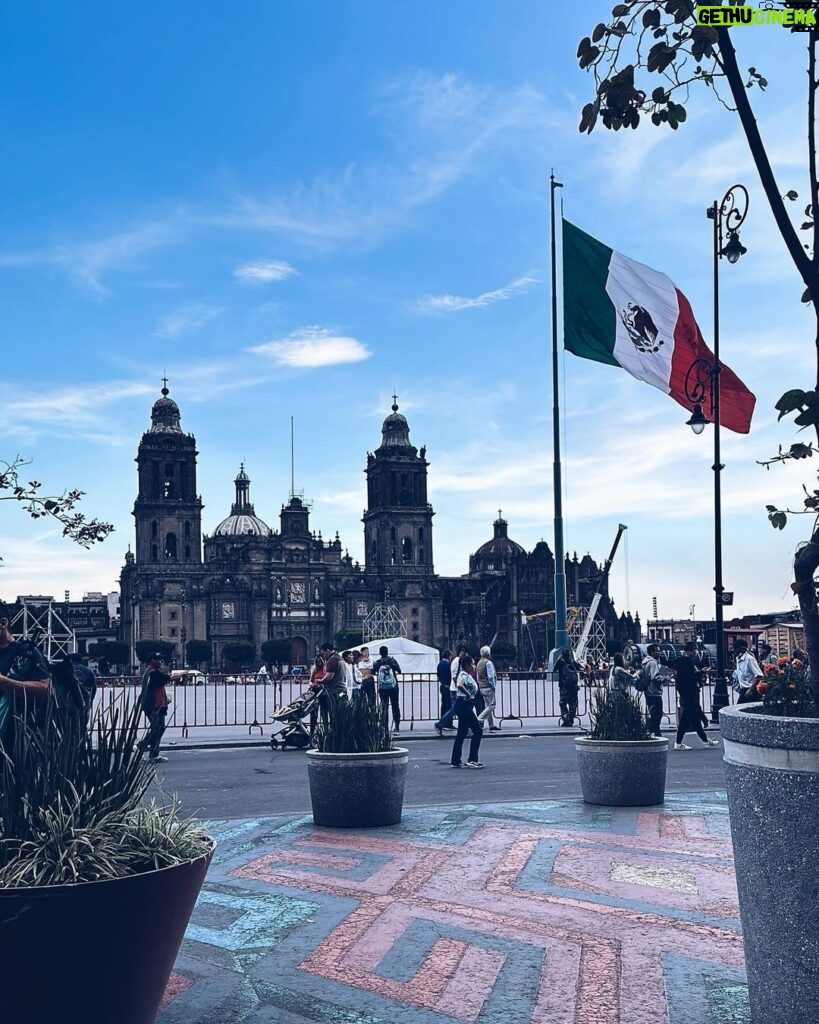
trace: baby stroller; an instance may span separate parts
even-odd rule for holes
[[[290,703],[274,711],[271,717],[271,721],[281,726],[278,732],[272,733],[270,741],[271,749],[276,750],[280,748],[292,747],[297,749],[307,747],[310,742],[310,733],[304,722],[318,701],[319,690],[310,689],[302,692]]]

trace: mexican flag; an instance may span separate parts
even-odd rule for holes
[[[713,364],[713,355],[706,345],[687,299],[668,277],[620,254],[564,219],[563,226],[564,332],[565,348],[577,356],[623,368],[633,376],[662,390],[690,412],[694,405],[685,396],[685,376],[697,358],[705,357]],[[723,426],[741,434],[749,431],[756,398],[723,362],[720,377],[720,419]],[[701,404],[704,415],[710,419],[710,396]]]

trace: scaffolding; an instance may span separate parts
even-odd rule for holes
[[[605,620],[601,614],[596,614],[591,624],[585,648],[584,660],[596,665],[603,661],[607,660],[607,644]],[[580,642],[590,610],[588,606],[582,606],[579,610],[578,614],[569,633],[571,648],[576,651]]]
[[[376,604],[362,622],[363,642],[367,644],[381,640],[407,636],[407,625],[406,620],[395,605],[385,604]]]
[[[33,599],[22,597],[21,602],[22,606],[9,621],[9,630],[16,639],[33,640],[49,661],[68,656],[76,651],[76,639],[74,631],[65,623],[56,610],[53,599]]]

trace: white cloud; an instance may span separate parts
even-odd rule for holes
[[[155,392],[156,388],[145,384],[122,381],[112,381],[59,388],[49,391],[44,389],[33,393],[18,392],[0,405],[0,428],[5,432],[8,426],[28,428],[34,437],[46,428],[57,428],[62,434],[66,431],[79,432],[88,439],[104,440],[108,443],[120,443],[111,430],[110,406],[118,406],[126,399]]]
[[[253,347],[249,351],[272,360],[276,365],[294,368],[315,368],[363,361],[371,357],[372,353],[366,346],[355,338],[337,335],[325,328],[311,326],[293,332],[283,339],[275,340]]]
[[[155,336],[174,339],[180,335],[193,333],[220,315],[224,308],[205,304],[190,304],[171,311],[160,318],[154,331]]]
[[[244,283],[261,284],[284,280],[299,273],[287,261],[272,261],[258,260],[237,267],[234,271],[234,276]]]
[[[500,288],[485,292],[473,297],[465,297],[447,294],[438,296],[426,296],[417,301],[413,307],[416,312],[424,314],[444,314],[472,308],[482,308],[529,291],[539,280],[535,274],[531,272]]]

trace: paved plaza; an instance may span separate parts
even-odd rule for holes
[[[167,992],[159,1024],[551,1024],[748,1024],[749,1018],[727,811],[724,793],[672,793],[664,807],[641,810],[594,808],[575,799],[410,808],[399,827],[362,831],[318,830],[304,814],[210,823],[219,846]]]

